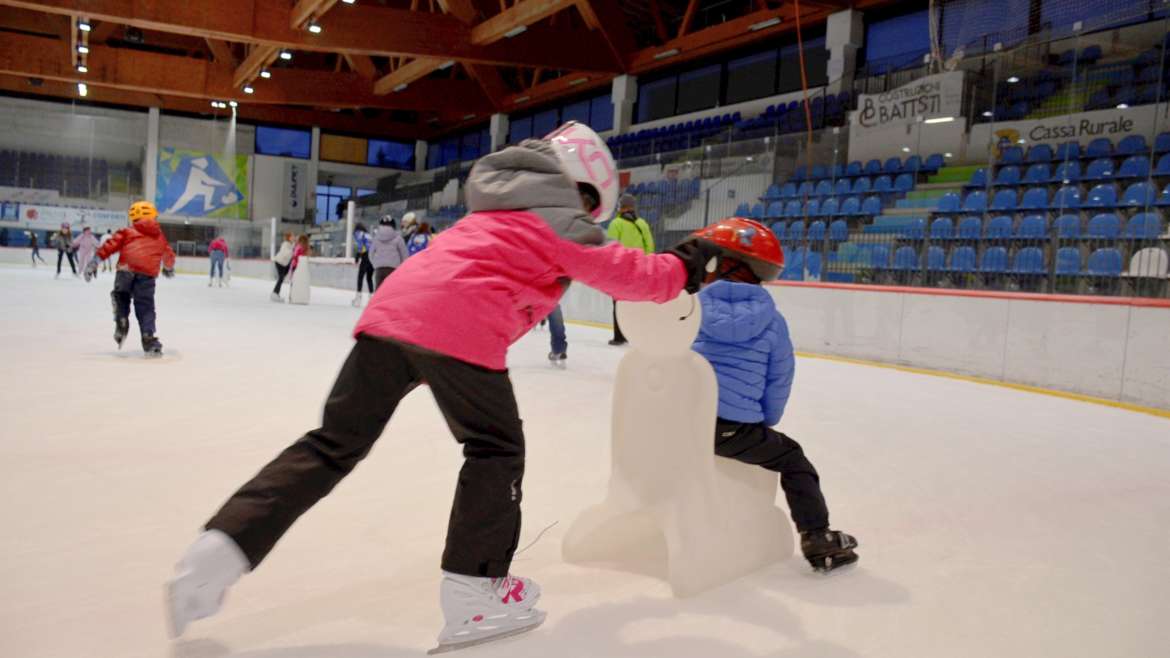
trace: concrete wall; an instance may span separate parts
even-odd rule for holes
[[[1160,408],[1170,408],[1170,302],[1159,300],[1034,295],[824,284],[778,284],[767,287],[786,318],[797,350],[921,367],[1083,394]],[[581,284],[573,284],[561,304],[567,319],[607,323],[612,322],[609,298]]]

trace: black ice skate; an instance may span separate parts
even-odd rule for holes
[[[859,556],[852,550],[858,546],[857,540],[852,536],[842,532],[825,528],[825,529],[801,533],[801,550],[815,571],[822,573],[827,573],[839,568],[855,563],[859,560]]]
[[[154,335],[144,333],[142,336],[142,345],[144,352],[147,357],[162,357],[162,344]]]
[[[116,317],[115,320],[115,328],[114,337],[119,349],[121,349],[128,332],[129,326],[128,318]]]
[[[563,368],[566,366],[567,354],[563,352],[549,352],[548,357],[551,364],[555,367]]]

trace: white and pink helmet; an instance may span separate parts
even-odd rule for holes
[[[571,120],[545,137],[552,145],[569,178],[581,186],[592,187],[600,201],[599,206],[591,212],[594,222],[602,222],[611,218],[616,210],[620,185],[616,165],[604,140],[588,126]]]

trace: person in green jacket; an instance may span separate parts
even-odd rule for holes
[[[610,224],[607,234],[609,238],[620,243],[625,247],[641,249],[648,254],[654,253],[655,247],[652,232],[648,222],[636,215],[636,198],[630,194],[623,194],[619,200],[619,210],[617,215]],[[613,339],[609,341],[609,345],[623,345],[627,342],[618,324],[616,313],[616,300],[614,300],[613,324],[614,330]]]

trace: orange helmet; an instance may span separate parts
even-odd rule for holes
[[[129,209],[128,214],[129,220],[133,223],[142,220],[152,220],[158,218],[158,212],[156,207],[153,203],[146,201],[139,201],[132,204]]]
[[[724,255],[744,262],[761,281],[773,280],[779,277],[784,265],[784,255],[779,241],[771,230],[759,222],[750,219],[731,217],[696,231],[691,235],[691,239],[702,240],[720,248]]]

